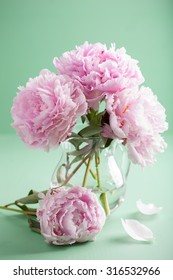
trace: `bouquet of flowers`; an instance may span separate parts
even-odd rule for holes
[[[144,78],[138,66],[138,62],[129,56],[124,48],[116,49],[113,43],[109,49],[101,43],[90,44],[86,42],[74,50],[66,52],[59,58],[55,57],[53,61],[57,74],[45,69],[41,70],[40,74],[34,78],[30,78],[25,87],[19,87],[19,91],[14,101],[11,111],[14,121],[12,125],[24,143],[28,146],[34,148],[40,148],[46,151],[57,148],[62,143],[69,142],[73,149],[66,153],[66,162],[61,164],[56,172],[56,179],[48,190],[39,193],[32,190],[27,196],[0,208],[21,212],[27,215],[30,227],[43,235],[47,242],[58,245],[69,244],[91,240],[100,232],[110,211],[110,207],[106,191],[103,190],[107,187],[102,182],[99,169],[101,162],[100,155],[111,146],[114,141],[118,142],[126,151],[130,161],[143,167],[153,164],[155,160],[156,154],[165,150],[166,144],[161,135],[168,127],[166,120],[165,110],[149,87],[142,86]],[[110,153],[108,164],[115,184],[123,179],[120,174],[112,155]],[[81,175],[83,183],[72,183],[72,179],[82,166],[86,169]],[[80,118],[83,125],[82,129],[75,130]],[[93,186],[88,183],[88,173],[93,179]],[[39,207],[33,208],[27,206],[39,202]],[[21,209],[11,208],[12,203]],[[118,188],[124,185],[120,183]]]

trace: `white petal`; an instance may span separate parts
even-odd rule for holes
[[[144,203],[140,200],[139,199],[136,203],[136,205],[139,211],[144,214],[147,215],[151,215],[159,213],[162,209],[162,207],[157,207],[153,204],[152,203],[146,204]]]
[[[123,185],[123,178],[120,170],[113,156],[114,155],[112,155],[108,157],[108,163],[109,171],[113,181],[114,181],[118,189],[119,188]]]
[[[147,227],[136,220],[132,219],[126,220],[121,219],[121,221],[125,231],[126,231],[128,235],[132,237],[133,239],[141,241],[150,241],[154,239],[153,232]]]

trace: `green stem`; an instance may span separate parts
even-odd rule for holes
[[[0,206],[0,209],[11,211],[21,213],[23,214],[36,216],[36,214],[32,212],[28,211],[24,211],[16,209],[3,206]]]
[[[91,157],[89,157],[86,167],[86,168],[83,181],[82,186],[83,187],[85,187],[86,183],[89,170],[91,161]]]
[[[95,152],[95,159],[96,173],[97,178],[98,188],[101,188],[100,176],[99,171],[99,165],[100,161],[98,153],[98,152],[99,151]]]
[[[110,214],[110,210],[109,203],[107,198],[107,194],[106,193],[102,193],[100,196],[100,199],[106,214],[106,216],[109,216]]]
[[[107,198],[107,194],[106,193],[102,193],[100,196],[100,198],[101,202],[106,214],[106,216],[109,216],[110,214],[110,210],[109,203]],[[100,158],[98,152],[99,154],[98,150],[95,154],[95,162],[96,170],[97,178],[98,188],[101,189],[101,183],[99,170]]]
[[[3,207],[8,207],[15,204],[14,202],[12,203],[7,204]]]
[[[82,164],[86,162],[86,160],[92,156],[95,152],[95,149],[91,150],[91,152],[81,160],[81,161],[76,167],[73,171],[67,178],[59,187],[61,187],[67,184],[71,178],[78,170],[82,165]]]
[[[89,170],[89,171],[91,175],[93,178],[94,179],[96,180],[97,179],[96,175],[90,167]],[[85,164],[87,167],[86,161]]]

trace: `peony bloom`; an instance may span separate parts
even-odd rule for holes
[[[46,150],[57,147],[59,143],[65,140],[71,133],[72,129],[76,122],[78,117],[79,117],[86,113],[87,107],[86,99],[81,90],[81,87],[77,81],[72,81],[68,76],[62,75],[57,75],[47,70],[42,70],[39,76],[33,79],[29,79],[29,80],[25,87],[19,87],[20,91],[15,98],[11,112],[14,120],[13,126],[23,141],[30,147],[43,148]]]
[[[162,105],[158,102],[157,98],[152,92],[149,88],[143,87],[140,89],[136,88],[131,89],[127,89],[123,91],[119,94],[112,95],[108,94],[106,100],[106,108],[109,115],[109,122],[110,128],[107,123],[103,130],[103,136],[112,138],[116,137],[123,140],[127,145],[129,157],[133,163],[141,164],[139,165],[144,166],[154,163],[155,159],[155,154],[162,151],[166,148],[166,144],[160,134],[166,130],[167,130],[168,126],[167,122],[164,120],[166,119],[165,110]]]
[[[52,244],[59,245],[72,244],[76,242],[82,242],[94,240],[96,235],[100,232],[105,222],[105,213],[102,207],[99,203],[97,197],[91,190],[79,186],[75,186],[69,189],[61,188],[57,188],[51,195],[50,190],[46,195],[40,194],[41,199],[40,206],[37,211],[37,216],[40,222],[41,232],[45,238],[47,242]]]
[[[90,44],[86,41],[84,44],[69,52],[65,52],[60,59],[54,57],[54,64],[58,71],[62,74],[66,74],[73,78],[77,80],[83,85],[84,89],[84,93],[88,102],[90,107],[97,108],[99,101],[103,99],[105,95],[105,92],[113,93],[142,84],[144,80],[139,68],[137,65],[138,61],[134,60],[130,56],[126,54],[126,50],[123,48],[115,50],[114,44],[108,51],[105,45],[100,43]]]

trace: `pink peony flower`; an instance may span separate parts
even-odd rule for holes
[[[86,113],[87,107],[86,99],[81,90],[81,87],[77,81],[72,81],[67,75],[57,75],[47,70],[42,70],[39,76],[33,79],[29,79],[29,80],[25,87],[19,87],[20,91],[15,98],[11,112],[14,120],[13,126],[23,141],[30,147],[43,148],[46,150],[57,147],[59,143],[65,140],[71,133],[72,129],[76,122],[78,117],[79,117]]]
[[[94,240],[96,235],[100,232],[105,222],[105,213],[102,207],[99,203],[97,197],[91,190],[79,186],[75,186],[69,189],[61,188],[57,188],[51,195],[50,191],[45,195],[41,194],[40,206],[37,211],[37,216],[40,222],[41,232],[45,238],[47,242],[52,244],[59,245],[72,244],[76,242],[82,242]]]
[[[86,41],[84,44],[69,52],[65,52],[60,59],[54,57],[54,64],[58,71],[62,74],[66,74],[73,78],[77,80],[83,85],[84,89],[84,93],[88,102],[90,107],[97,108],[99,101],[103,99],[105,95],[105,92],[114,93],[129,88],[139,85],[143,83],[144,79],[137,64],[138,62],[126,54],[126,50],[123,48],[115,50],[114,44],[108,51],[105,45],[99,43],[93,44],[89,44]]]
[[[166,148],[166,144],[160,134],[166,130],[167,130],[168,126],[167,122],[164,120],[166,119],[165,110],[162,105],[158,102],[157,98],[152,92],[149,88],[142,87],[138,91],[138,88],[127,89],[118,94],[112,95],[108,94],[106,100],[106,105],[107,111],[109,115],[109,120],[110,128],[107,123],[103,130],[103,136],[113,138],[117,137],[124,140],[124,143],[127,143],[128,152],[129,156],[133,163],[137,163],[143,166],[149,165],[154,163],[155,159],[155,154],[162,151]]]

